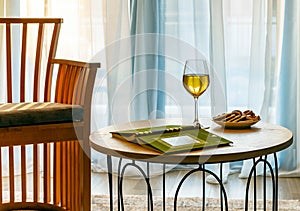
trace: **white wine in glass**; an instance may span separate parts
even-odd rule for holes
[[[204,93],[208,87],[209,85],[209,71],[208,66],[206,60],[200,59],[190,59],[192,60],[187,60],[184,67],[183,80],[183,84],[186,90],[194,97],[195,109],[195,118],[193,123],[195,127],[203,127],[200,123],[198,117],[198,97]]]

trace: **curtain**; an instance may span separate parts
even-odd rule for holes
[[[250,109],[261,116],[263,121],[280,124],[293,129],[296,119],[288,125],[284,124],[284,114],[278,116],[279,111],[287,110],[286,106],[280,106],[280,102],[287,102],[285,93],[295,93],[292,82],[289,89],[284,91],[287,83],[291,78],[296,80],[295,75],[287,74],[286,69],[298,70],[297,66],[293,68],[283,67],[287,64],[292,65],[284,49],[294,55],[296,50],[291,51],[290,42],[294,44],[298,42],[295,33],[290,33],[289,22],[294,30],[297,25],[297,11],[293,13],[287,10],[296,9],[295,5],[282,9],[285,1],[267,0],[262,1],[246,0],[183,0],[165,0],[163,1],[138,1],[122,2],[116,1],[106,2],[106,20],[105,47],[108,96],[108,121],[112,124],[117,124],[134,120],[155,118],[160,117],[193,119],[192,104],[192,98],[182,88],[181,80],[184,61],[189,58],[207,58],[213,70],[212,83],[209,91],[199,98],[199,116],[208,118],[219,113],[235,109],[245,110]],[[246,177],[252,165],[252,161],[236,162],[230,164],[232,170],[240,171],[240,177]],[[281,173],[288,166],[287,151],[279,154]],[[295,154],[297,146],[290,149]],[[287,20],[294,17],[292,22]],[[296,161],[292,156],[291,161]],[[289,170],[293,168],[294,162]],[[275,118],[281,116],[279,120]],[[223,168],[228,171],[228,167]]]
[[[106,71],[99,89],[107,86],[108,90],[107,94],[108,104],[108,124],[114,124],[114,125],[136,120],[145,120],[153,118],[160,118],[164,116],[165,96],[165,92],[164,84],[165,78],[164,69],[164,36],[159,36],[163,31],[163,14],[164,6],[160,7],[163,1],[128,1],[111,0],[104,1],[105,27],[105,43],[104,54],[99,55],[105,60],[103,67]],[[106,170],[106,156],[98,153],[94,160],[95,170],[100,171]],[[162,165],[150,165],[151,176],[162,173]],[[125,176],[132,175],[136,175],[135,169],[128,169]],[[138,164],[146,171],[146,164],[142,162]],[[113,157],[113,163],[117,163],[119,159]],[[113,165],[113,171],[117,172],[117,165]],[[130,161],[124,160],[123,164]]]
[[[166,0],[166,34],[174,36],[189,43],[205,55],[218,73],[224,92],[223,109],[228,110],[238,109],[243,110],[250,109],[259,114],[264,121],[283,125],[291,129],[297,137],[298,105],[297,107],[298,97],[289,97],[297,95],[297,85],[299,65],[299,48],[291,47],[299,44],[299,8],[299,3],[295,1],[266,0],[262,1],[240,0],[207,1],[203,0],[177,1]],[[296,154],[297,150],[297,143],[289,149],[279,154],[280,174],[284,175],[284,170],[293,170],[297,164]],[[240,177],[246,177],[252,165],[252,161],[236,162],[230,164],[232,169],[240,171]],[[205,113],[205,105],[201,101],[208,101],[208,99],[200,97],[200,115]],[[286,115],[286,111],[292,111],[293,115]],[[167,63],[166,67],[167,71],[171,65]],[[283,11],[284,3],[288,4]],[[209,115],[215,115],[213,111]]]
[[[160,118],[164,117],[164,108],[165,104],[164,89],[165,91],[164,84],[165,77],[164,72],[165,68],[164,47],[164,38],[159,34],[164,34],[164,0],[158,0],[150,1],[142,0],[130,0],[130,18],[131,16],[130,32],[132,39],[132,66],[133,84],[134,90],[133,95],[132,110],[133,120],[140,120]]]
[[[192,118],[192,98],[182,90],[181,80],[184,60],[188,58],[201,57],[207,58],[213,68],[213,74],[210,93],[200,97],[200,116],[209,118],[228,109],[228,105],[231,109],[240,108],[245,109],[249,107],[259,112],[262,107],[263,100],[268,103],[267,96],[272,96],[270,79],[264,75],[272,75],[270,62],[271,58],[270,47],[270,42],[273,38],[270,27],[273,16],[272,5],[272,1],[244,1],[242,5],[239,1],[213,1],[203,0],[193,1],[167,0],[165,1],[131,1],[129,12],[125,2],[106,2],[106,26],[110,27],[106,32],[106,52],[107,80],[110,123],[117,124],[134,120],[155,118],[160,117]],[[252,91],[256,86],[265,91],[256,101],[257,93]],[[246,17],[237,12],[241,9],[247,11]],[[244,165],[243,172],[247,171],[249,165]],[[116,13],[116,7],[119,16],[111,15]],[[126,38],[130,33],[130,38]]]
[[[271,0],[267,0],[265,1],[252,1],[252,12],[251,37],[249,44],[250,45],[249,64],[249,75],[247,91],[248,95],[247,104],[249,109],[256,111],[261,117],[263,121],[275,123],[274,116],[276,114],[275,109],[276,96],[278,75],[278,70],[274,62],[279,59],[275,52],[276,46],[276,38],[280,32],[276,30],[276,22],[280,18],[273,9],[277,5],[275,1]],[[240,176],[241,177],[247,177],[253,162],[252,160],[244,161]],[[258,174],[262,173],[262,167],[260,164],[260,173],[258,170]],[[260,95],[254,90],[260,90]]]
[[[300,35],[299,37],[300,29],[300,3],[296,0],[289,1],[285,1],[283,33],[283,39],[280,48],[282,52],[280,67],[278,95],[278,116],[277,121],[282,125],[292,130],[294,137],[293,145],[279,154],[280,168],[285,171],[281,175],[288,176],[300,176],[300,158],[299,153],[300,151],[298,139],[299,135],[299,118],[300,120],[299,110],[300,106],[299,101],[299,86],[300,54],[299,50],[300,44]]]
[[[104,71],[103,73],[96,82],[93,106],[97,108],[92,111],[92,130],[112,124],[121,124],[121,123],[130,121],[128,105],[130,104],[132,86],[131,81],[131,39],[129,38],[130,32],[129,22],[130,24],[128,5],[128,1],[110,0],[104,0],[102,3],[102,11],[104,22],[103,28],[104,30],[104,42],[105,46],[97,55],[100,59],[102,68]],[[106,159],[106,155],[97,152],[92,149],[92,170],[97,172],[102,171],[107,171]],[[117,172],[117,165],[113,165],[113,172]],[[113,158],[113,164],[117,163],[119,159]]]

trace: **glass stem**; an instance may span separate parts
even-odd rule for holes
[[[198,97],[194,97],[195,107],[195,113],[194,117],[195,115],[194,124],[193,122],[194,126],[200,126],[199,120],[198,117]]]

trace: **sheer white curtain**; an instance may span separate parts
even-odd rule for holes
[[[248,61],[242,65],[249,64],[249,67],[239,67],[246,69],[247,75],[243,79],[243,87],[241,87],[244,92],[239,96],[244,95],[245,105],[247,109],[251,109],[258,113],[265,122],[275,123],[276,109],[276,99],[278,75],[278,66],[275,65],[279,58],[278,52],[276,48],[279,40],[278,37],[281,32],[277,26],[280,21],[282,15],[275,10],[280,6],[276,1],[270,0],[264,1],[247,1],[252,5],[248,5],[251,10],[245,24],[248,24],[249,36],[245,34],[242,35],[249,38],[245,43],[250,55],[244,54],[244,62]],[[248,174],[252,165],[252,160],[248,160],[243,162],[240,177],[247,177]],[[229,68],[230,71],[233,68]],[[243,7],[242,9],[247,9]]]
[[[104,23],[105,46],[104,50],[100,52],[99,56],[102,62],[102,66],[105,70],[105,74],[101,76],[96,93],[107,87],[107,107],[105,107],[107,120],[106,124],[119,124],[133,120],[138,117],[149,117],[149,109],[147,109],[147,104],[144,94],[150,90],[144,87],[149,87],[150,81],[155,78],[155,73],[147,73],[147,55],[150,54],[158,55],[154,44],[159,37],[154,34],[144,33],[134,35],[130,34],[134,24],[137,30],[142,30],[148,27],[155,25],[155,20],[151,20],[150,26],[144,21],[143,13],[130,7],[130,1],[108,0],[103,2],[104,4],[103,11],[104,9],[105,25]],[[106,171],[106,155],[94,152],[93,162],[95,171]],[[154,175],[162,173],[162,165],[158,164],[156,165],[150,165],[150,174]],[[142,10],[148,9],[146,3],[153,4],[145,1],[137,1],[135,5]],[[113,172],[117,172],[119,158],[113,158]],[[126,175],[136,175],[136,170],[131,168],[126,170]],[[146,171],[146,163],[141,161],[138,165]],[[95,121],[96,128],[101,128],[101,121]],[[135,63],[135,68],[132,60],[139,58],[143,57],[140,61]],[[96,117],[102,111],[98,108],[95,112]],[[95,99],[104,97],[100,95],[94,95]],[[138,12],[137,16],[130,14],[131,11],[133,13]],[[130,162],[127,160],[123,160],[122,163]],[[139,107],[134,108],[134,105],[139,105]],[[156,66],[153,63],[148,66]],[[139,93],[143,100],[139,99]],[[135,16],[136,20],[133,20],[133,16]],[[157,87],[152,87],[156,90]],[[135,22],[137,19],[139,23]]]
[[[199,0],[177,1],[167,0],[166,19],[166,34],[175,36],[189,43],[204,54],[210,61],[218,75],[223,86],[225,99],[223,109],[229,111],[235,109],[245,110],[250,109],[261,116],[263,121],[275,123],[278,74],[278,61],[280,58],[280,52],[277,48],[280,41],[280,35],[283,29],[279,27],[282,22],[282,1],[270,0],[259,1],[251,0],[227,0],[217,1]],[[241,172],[240,177],[247,176],[252,164],[252,160],[250,161],[231,163],[232,167],[238,168]],[[211,117],[214,113],[205,113],[205,102],[201,106],[201,101],[207,101],[207,99],[200,97],[200,114]],[[167,70],[172,69],[167,66]]]
[[[165,18],[160,24],[164,24],[165,48],[165,73],[175,78],[177,86],[166,82],[165,93],[177,93],[166,96],[165,117],[192,117],[192,99],[189,94],[182,91],[181,80],[184,60],[191,56],[204,56],[209,60],[218,78],[219,84],[213,84],[210,93],[206,94],[199,99],[200,107],[200,117],[209,117],[232,109],[251,109],[262,116],[264,121],[274,121],[274,101],[273,97],[276,90],[276,84],[278,72],[275,65],[276,55],[276,20],[275,0],[256,1],[252,0],[226,0],[220,1],[198,0],[166,0],[161,2],[160,6],[164,8]],[[106,19],[106,54],[106,66],[108,74],[108,85],[110,92],[108,99],[110,105],[109,109],[114,116],[109,118],[113,121],[120,122],[130,120],[128,113],[130,103],[132,84],[130,80],[132,68],[130,58],[136,53],[130,51],[133,44],[132,40],[128,39],[130,27],[129,23],[130,19],[128,6],[129,2],[125,1],[107,1],[105,9]],[[248,172],[250,166],[246,161],[244,166],[240,163],[236,163],[242,170],[241,177]],[[176,39],[175,46],[168,45],[169,37]],[[144,10],[141,2],[136,8],[129,8]],[[193,53],[187,52],[184,46],[189,46]],[[142,13],[136,13],[141,15],[140,25],[145,18]],[[216,93],[213,89],[217,85],[220,93]]]
[[[43,1],[37,0],[12,0],[8,1],[2,0],[0,2],[1,7],[0,11],[0,15],[4,17],[33,17],[37,18],[42,17],[56,17],[63,18],[63,23],[61,29],[57,51],[57,57],[69,59],[73,59],[87,61],[91,60],[104,46],[103,25],[103,20],[102,1],[96,0],[66,0],[62,1],[58,0],[47,0]]]

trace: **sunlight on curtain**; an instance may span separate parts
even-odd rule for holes
[[[240,75],[238,69],[233,68],[229,68],[229,72],[232,69],[236,71],[231,76],[239,75],[242,80],[240,83],[240,87],[231,87],[234,88],[239,88],[240,92],[239,96],[236,96],[235,101],[242,99],[242,101],[238,108],[245,106],[244,109],[250,109],[259,114],[264,122],[270,122],[275,123],[275,107],[277,87],[278,73],[278,69],[276,69],[275,62],[277,60],[276,49],[276,40],[278,31],[276,31],[277,12],[276,11],[276,1],[270,0],[264,1],[255,1],[249,2],[248,8],[252,9],[247,12],[246,8],[244,7],[246,14],[242,15],[244,18],[244,23],[249,33],[249,36],[246,32],[239,38],[246,38],[246,49],[248,52],[243,51],[243,58],[238,68],[244,71]],[[246,177],[248,174],[252,165],[252,160],[243,161],[243,164],[240,177]],[[236,49],[236,55],[241,51]],[[258,171],[258,175],[262,172]],[[243,50],[245,48],[239,48]]]
[[[196,1],[190,0],[186,1],[176,0],[178,1],[167,0],[166,19],[166,34],[175,36],[189,43],[204,54],[210,61],[219,75],[220,81],[224,83],[221,87],[224,91],[225,99],[223,109],[230,111],[236,109],[244,110],[250,109],[261,115],[263,121],[275,123],[276,109],[276,99],[278,75],[278,68],[276,68],[276,63],[278,55],[276,47],[276,40],[280,33],[277,29],[277,5],[275,0],[256,1],[250,0],[236,0],[208,1],[204,0]],[[210,106],[202,102],[210,99],[201,96],[199,100],[200,108],[200,115],[211,117],[214,114],[209,114],[205,106]],[[240,168],[243,166],[241,176],[246,175],[249,170],[248,161],[243,164],[234,163]],[[174,70],[174,64],[166,61],[166,70]],[[167,102],[166,107],[172,105]],[[179,77],[181,73],[177,73]]]
[[[131,67],[130,58],[131,52],[130,50],[131,42],[128,38],[130,34],[129,21],[129,11],[128,9],[129,5],[128,1],[106,0],[103,3],[103,12],[105,20],[104,27],[105,48],[102,56],[103,66],[106,71],[106,75],[104,75],[102,82],[102,88],[107,87],[107,93],[108,103],[107,114],[108,116],[106,124],[128,122],[128,106],[130,103],[130,94],[131,86],[128,82],[131,75]],[[101,123],[97,123],[98,126]]]
[[[26,17],[58,17],[63,18],[63,23],[61,29],[57,51],[57,57],[62,58],[89,61],[98,51],[102,49],[104,44],[103,31],[102,1],[92,0],[87,1],[85,0],[66,0],[62,1],[58,0],[47,0],[43,1],[35,0],[26,0],[21,2],[21,16]]]
[[[274,29],[276,29],[276,17],[274,19],[271,1],[234,0],[212,1],[203,0],[199,1],[175,1],[167,0],[166,19],[166,35],[172,35],[190,44],[203,53],[204,56],[210,60],[215,69],[219,74],[220,80],[225,83],[223,87],[227,97],[228,110],[235,109],[252,109],[259,114],[264,100],[265,65],[269,64],[270,57],[274,61],[275,44],[274,39]],[[179,67],[175,67],[168,61],[166,69],[179,69]],[[257,97],[254,87],[259,88],[263,92]],[[266,10],[271,7],[271,12]],[[180,72],[175,73],[180,77]],[[266,52],[271,48],[272,52]],[[267,59],[264,53],[267,53]],[[209,99],[203,99],[204,102]],[[201,98],[199,102],[201,106]]]
[[[186,59],[201,57],[207,59],[210,63],[212,69],[210,85],[208,89],[199,99],[199,113],[200,117],[211,118],[211,116],[226,111],[226,104],[225,72],[224,41],[223,22],[221,16],[217,14],[222,14],[222,1],[217,1],[211,2],[207,0],[194,1],[192,0],[186,1],[176,0],[178,1],[166,0],[165,19],[165,36],[177,38],[177,49],[172,46],[166,46],[166,66],[165,71],[176,78],[178,82],[176,89],[172,83],[166,82],[166,89],[174,93],[173,99],[166,98],[166,117],[173,118],[173,117],[180,118],[193,119],[193,98],[183,89],[181,79],[182,81],[183,66]],[[175,58],[173,51],[178,52]],[[173,59],[169,59],[172,54]],[[173,53],[168,55],[169,52]]]
[[[299,154],[300,150],[298,138],[300,133],[299,128],[300,111],[299,96],[299,85],[300,53],[299,49],[300,43],[300,3],[296,0],[285,1],[283,33],[282,47],[281,45],[282,54],[280,66],[280,71],[278,95],[278,115],[277,117],[278,123],[292,130],[294,137],[294,141],[293,145],[279,154],[280,166],[284,171],[283,175],[290,176],[300,176],[300,158]]]
[[[157,1],[155,0],[151,1],[131,0],[131,9],[130,14],[131,20],[130,27],[132,39],[132,63],[133,89],[131,107],[132,120],[142,120],[162,118],[164,117],[165,109],[165,97],[164,93],[165,89],[165,53],[164,51],[165,41],[164,37],[158,35],[164,34],[164,1]],[[147,39],[149,34],[154,34],[153,39]],[[137,53],[141,51],[141,55]],[[139,36],[142,39],[138,39]]]

